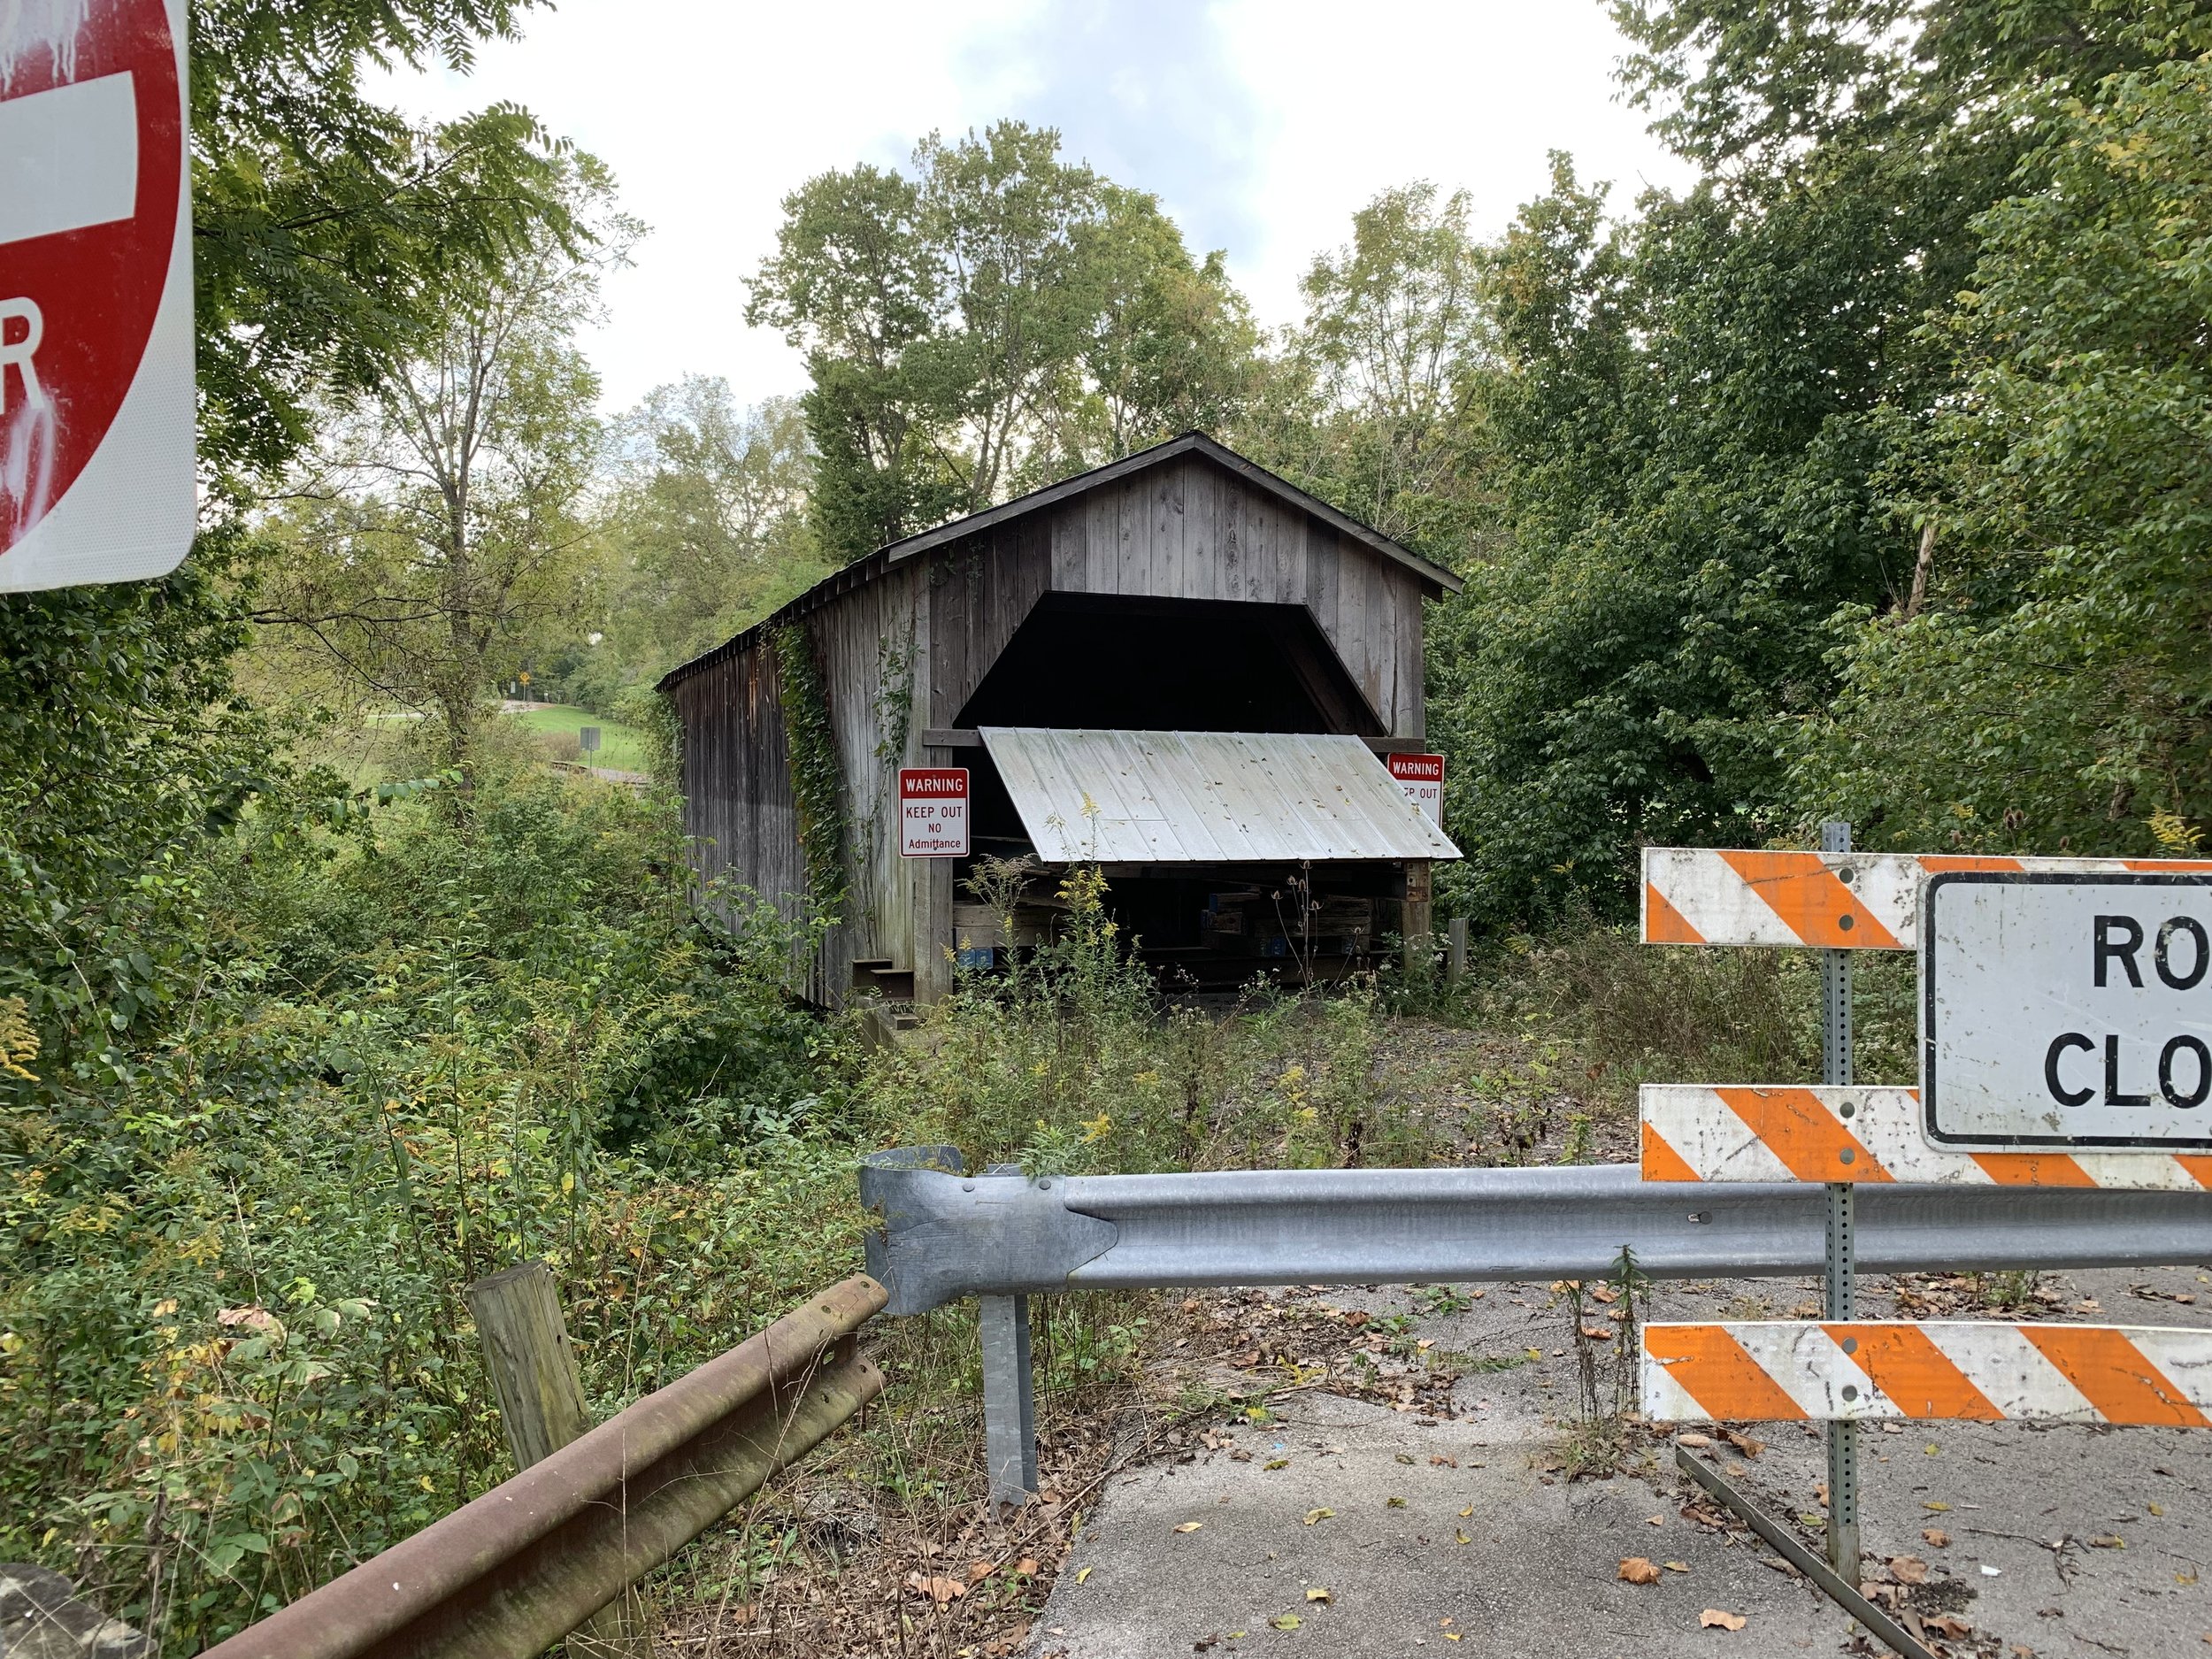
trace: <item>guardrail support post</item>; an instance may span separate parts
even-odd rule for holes
[[[987,1459],[992,1504],[1021,1504],[1038,1491],[1029,1297],[1025,1295],[979,1296]]]
[[[1469,918],[1456,915],[1449,919],[1448,929],[1448,946],[1447,963],[1447,985],[1455,988],[1462,982],[1466,972],[1469,944]]]
[[[1828,1551],[1832,1568],[1850,1586],[1859,1583],[1860,1549],[1858,1425],[1851,1420],[1828,1423],[1826,1444],[1829,1499]],[[1824,1083],[1832,1087],[1853,1084],[1851,952],[1841,949],[1824,949],[1821,954]],[[1828,1187],[1825,1291],[1826,1317],[1845,1322],[1855,1317],[1855,1185],[1831,1183]],[[1851,824],[1833,821],[1822,825],[1822,850],[1845,852],[1851,850]]]
[[[533,1259],[471,1284],[465,1294],[499,1403],[503,1429],[518,1471],[541,1462],[593,1427],[551,1271],[544,1262]],[[578,1629],[566,1645],[580,1659],[652,1659],[651,1620],[641,1593],[633,1586]]]

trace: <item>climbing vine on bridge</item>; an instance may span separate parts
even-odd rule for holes
[[[825,680],[803,626],[792,622],[775,630],[771,638],[777,664],[788,760],[810,897],[826,913],[841,910],[847,895],[841,853],[848,829],[841,793],[841,777]]]

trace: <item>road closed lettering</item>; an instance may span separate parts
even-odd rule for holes
[[[1932,877],[1923,898],[1923,1110],[1931,1140],[1962,1148],[2045,1145],[2212,1147],[2212,884],[2200,875],[2003,875],[1975,872]]]
[[[901,854],[911,857],[955,857],[966,856],[970,849],[970,773],[967,768],[902,769],[899,774]]]

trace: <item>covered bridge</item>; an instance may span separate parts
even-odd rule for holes
[[[1103,867],[1114,911],[1157,968],[1185,985],[1234,985],[1263,970],[1298,979],[1329,978],[1371,959],[1387,936],[1426,937],[1431,861],[1459,856],[1379,757],[1424,749],[1423,603],[1460,586],[1455,576],[1202,435],[1194,433],[873,552],[660,681],[680,717],[687,824],[702,877],[726,876],[796,912],[809,889],[842,892],[840,916],[808,972],[808,994],[832,1006],[859,992],[931,1002],[949,986],[956,956],[979,966],[1049,930],[1059,871],[1079,860]],[[969,768],[971,848],[966,856],[903,856],[899,820],[902,768]],[[1036,867],[1009,915],[972,886],[979,859],[1028,857]]]

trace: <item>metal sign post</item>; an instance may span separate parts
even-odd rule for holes
[[[1830,1564],[1847,1583],[1856,1585],[1861,1552],[1859,1517],[1857,1423],[1838,1419],[1826,1425],[1829,1505],[1828,1545]],[[1851,958],[1847,949],[1828,949],[1822,951],[1822,1023],[1824,1084],[1833,1088],[1853,1084]],[[1848,1322],[1855,1317],[1855,1184],[1847,1180],[1828,1183],[1825,1290],[1826,1317],[1833,1322]],[[1851,850],[1851,825],[1832,820],[1822,826],[1822,850],[1840,853]]]

